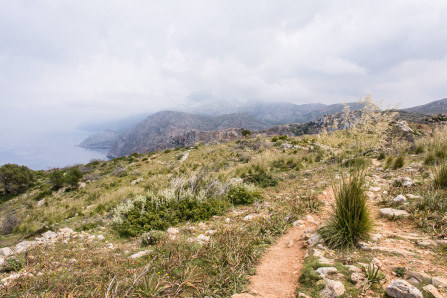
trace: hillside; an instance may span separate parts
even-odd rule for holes
[[[258,134],[223,143],[197,144],[193,147],[139,154],[62,169],[35,172],[35,182],[22,193],[2,199],[0,204],[0,296],[9,297],[25,296],[162,297],[295,297],[383,297],[386,292],[396,298],[398,291],[411,291],[417,297],[441,297],[447,295],[447,203],[447,176],[441,166],[447,162],[447,135],[445,123],[412,123],[398,122],[382,113],[371,114],[355,112],[345,123],[339,123],[337,116],[328,116],[314,124],[326,123],[325,129],[314,135],[293,136]],[[367,201],[368,215],[375,224],[356,239],[349,249],[335,245],[324,229],[335,218],[332,203],[339,199],[341,186],[361,168],[364,175],[359,188],[353,190]],[[186,121],[194,122],[201,131],[217,124],[182,114]],[[163,117],[169,131],[169,118],[179,115],[169,113]]]
[[[117,157],[134,153],[145,153],[159,150],[192,145],[200,141],[204,141],[208,142],[212,140],[233,140],[240,135],[240,130],[233,130],[240,128],[252,130],[261,130],[270,126],[246,114],[229,114],[216,117],[196,115],[182,112],[164,111],[150,116],[135,126],[135,128],[120,135],[113,143],[108,153],[109,157]],[[232,129],[232,131],[217,133],[211,133],[215,131],[222,131]]]
[[[431,102],[427,104],[413,107],[405,109],[402,110],[415,113],[425,114],[426,115],[430,115],[447,114],[447,98]]]

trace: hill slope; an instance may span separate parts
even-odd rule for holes
[[[445,98],[440,100],[434,101],[424,105],[416,106],[411,108],[403,109],[405,111],[416,113],[424,114],[428,115],[447,114],[447,98]]]
[[[137,125],[134,129],[121,134],[113,143],[108,153],[108,157],[116,157],[134,153],[145,153],[163,149],[188,146],[203,140],[208,142],[214,139],[221,140],[231,140],[239,135],[234,129],[242,129],[261,130],[271,126],[255,119],[249,115],[245,114],[231,114],[214,117],[203,116],[180,112],[166,111],[154,114]],[[216,131],[223,131],[217,134]]]

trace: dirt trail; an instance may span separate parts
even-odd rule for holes
[[[256,270],[256,274],[250,277],[250,284],[248,288],[250,294],[241,294],[233,295],[234,298],[255,297],[277,297],[281,298],[296,297],[295,292],[301,270],[306,249],[302,237],[305,231],[315,231],[322,219],[325,218],[330,208],[329,204],[334,201],[334,194],[332,188],[330,187],[318,197],[322,202],[327,202],[319,214],[305,217],[303,224],[291,228],[287,233],[280,237],[276,243],[268,249]]]

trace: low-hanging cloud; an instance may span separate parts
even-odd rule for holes
[[[74,125],[82,121],[95,118],[102,119],[183,106],[189,102],[197,104],[197,94],[209,94],[208,98],[240,102],[252,100],[275,101],[288,101],[296,103],[353,101],[371,92],[374,98],[404,107],[421,104],[447,96],[447,59],[447,1],[288,1],[284,0],[210,1],[145,1],[141,0],[125,1],[34,1],[16,0],[0,2],[0,109],[9,113],[2,121],[15,121],[24,126],[28,125],[27,120],[49,125],[61,122]]]

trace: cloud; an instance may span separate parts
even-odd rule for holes
[[[229,101],[242,102],[251,100],[288,101],[299,103],[319,102],[328,103],[356,100],[369,92],[388,103],[400,103],[404,106],[419,104],[446,97],[447,91],[446,81],[447,37],[447,3],[443,1],[312,1],[308,0],[246,1],[206,1],[202,0],[158,2],[137,0],[127,1],[31,1],[18,0],[0,2],[0,109],[9,111],[9,119],[25,124],[26,120],[51,119],[63,119],[75,126],[81,121],[93,118],[110,118],[126,116],[130,114],[182,106],[193,100]]]

